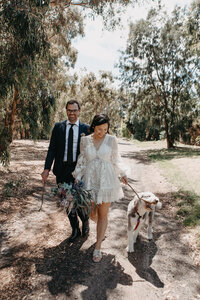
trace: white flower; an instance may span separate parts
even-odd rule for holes
[[[86,135],[84,134],[86,133],[81,133],[80,137],[81,135],[81,137]]]

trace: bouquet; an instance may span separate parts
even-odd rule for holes
[[[58,184],[58,187],[57,187],[53,189],[52,190],[55,196],[57,195],[60,201],[60,205],[67,209],[68,214],[70,213],[72,209],[74,210],[81,209],[83,215],[89,215],[93,207],[93,202],[92,195],[90,191],[84,189],[83,186],[84,185],[83,181],[80,181],[80,182],[72,184],[62,183],[64,184]]]

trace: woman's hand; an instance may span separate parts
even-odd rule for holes
[[[124,184],[128,185],[128,178],[125,176],[124,176],[120,178],[120,181]]]

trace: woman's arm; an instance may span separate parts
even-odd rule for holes
[[[78,157],[77,163],[75,169],[72,173],[73,177],[77,180],[75,181],[80,181],[82,178],[83,177],[86,165],[85,149],[85,145],[84,141],[85,137],[82,137],[80,143],[80,153]]]
[[[123,162],[121,157],[119,153],[117,139],[115,136],[112,136],[112,152],[111,161],[114,167],[116,175],[120,177],[120,179],[124,184],[128,184],[127,174],[127,169]]]

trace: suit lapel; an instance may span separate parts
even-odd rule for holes
[[[62,125],[62,131],[61,135],[62,133],[61,139],[62,137],[62,141],[64,141],[63,146],[63,150],[62,148],[63,152],[63,158],[64,156],[66,141],[66,124],[67,120],[65,120]]]
[[[82,124],[79,120],[79,130],[78,137],[77,150],[77,154],[76,159],[77,159],[80,152],[80,141],[81,135],[83,128]]]

